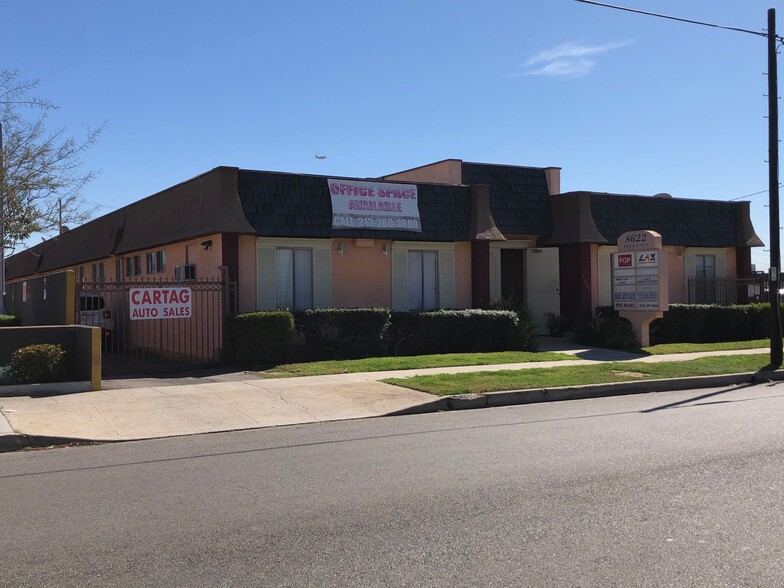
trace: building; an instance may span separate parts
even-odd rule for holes
[[[543,331],[547,313],[562,315],[568,326],[591,316],[594,306],[611,303],[609,260],[619,233],[648,228],[661,233],[670,264],[670,302],[689,302],[691,280],[714,280],[698,291],[706,301],[727,301],[738,296],[717,296],[716,279],[732,280],[751,273],[750,247],[762,245],[753,230],[747,202],[726,202],[580,192],[560,194],[560,169],[473,163],[450,159],[378,178],[345,178],[220,167],[84,224],[8,258],[6,276],[11,283],[67,269],[75,269],[78,279],[94,283],[125,283],[153,279],[195,283],[205,278],[218,278],[224,270],[236,285],[237,312],[279,308],[340,307],[389,307],[395,310],[486,307],[501,297],[514,297],[529,304]]]

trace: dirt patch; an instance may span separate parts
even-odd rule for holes
[[[641,378],[647,377],[647,374],[642,373],[638,372],[624,371],[613,371],[614,374],[620,376],[628,377]]]

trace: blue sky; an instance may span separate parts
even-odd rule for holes
[[[61,105],[50,121],[76,137],[106,121],[101,139],[84,157],[85,167],[101,173],[83,194],[98,216],[220,165],[257,169],[367,177],[380,175],[447,158],[522,165],[562,167],[562,191],[589,190],[648,195],[666,191],[676,197],[727,200],[767,189],[766,40],[761,37],[672,22],[564,0],[376,2],[141,0],[135,2],[29,0],[5,4],[0,67],[19,70],[22,79],[40,79],[39,94]],[[760,31],[766,27],[767,8],[778,8],[778,34],[784,33],[784,4],[773,0],[616,0],[626,6]],[[768,243],[767,194],[748,197],[757,234]],[[768,253],[757,247],[752,256],[759,270],[768,267]]]

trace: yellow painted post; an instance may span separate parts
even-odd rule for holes
[[[99,391],[101,388],[102,342],[102,329],[98,327],[91,327],[91,390],[95,391]]]

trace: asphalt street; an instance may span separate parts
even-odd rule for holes
[[[3,499],[0,533],[0,586],[644,586],[784,586],[784,429],[784,383],[726,389],[685,391],[445,413],[334,422],[116,444],[25,451],[0,455],[0,495]]]

